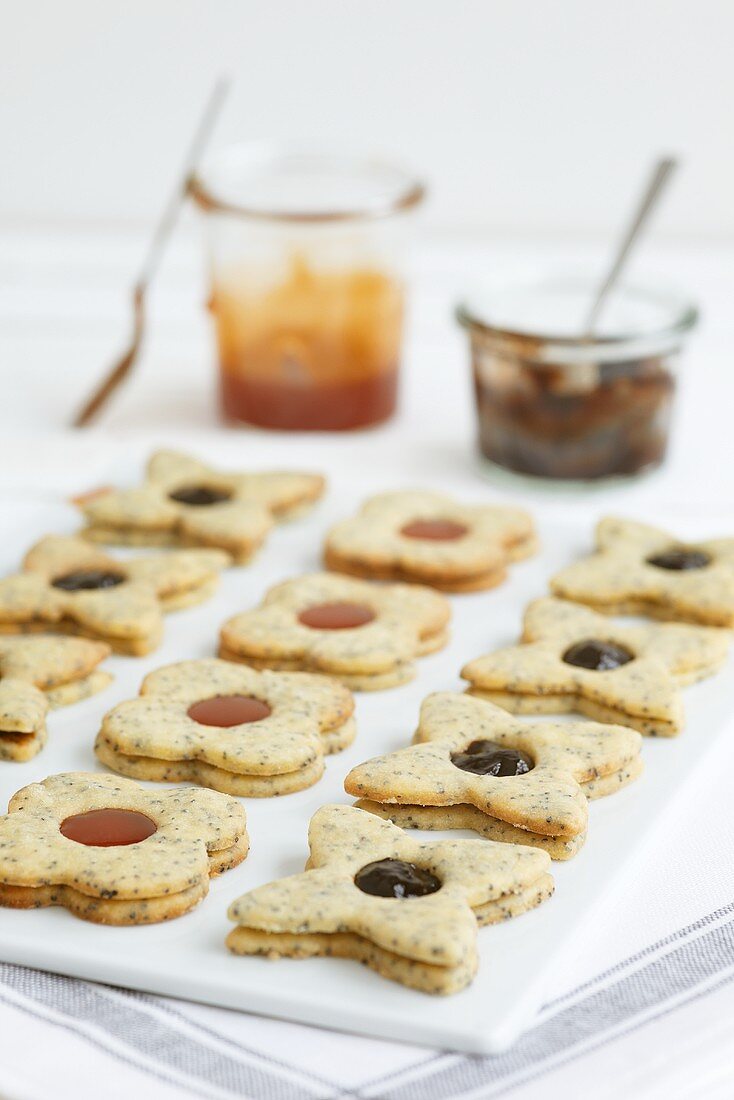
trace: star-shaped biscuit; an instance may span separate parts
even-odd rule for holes
[[[147,557],[118,559],[109,556],[81,539],[62,536],[47,536],[35,545],[24,558],[23,572],[0,579],[0,634],[44,630],[56,630],[83,635],[107,642],[116,653],[143,655],[156,648],[162,635],[164,612],[187,607],[208,598],[218,583],[219,573],[229,562],[228,556],[220,550],[184,550]]]
[[[609,613],[649,615],[656,618],[723,627],[734,627],[734,538],[721,538],[689,544],[683,543],[667,532],[635,521],[608,517],[598,523],[596,531],[597,550],[594,554],[564,569],[553,578],[551,585],[553,593]]]
[[[476,944],[477,924],[487,924],[513,917],[549,898],[553,889],[549,857],[539,849],[491,843],[481,840],[419,841],[395,826],[354,807],[330,805],[319,808],[309,827],[310,858],[303,873],[256,888],[234,901],[228,915],[238,925],[227,937],[227,945],[235,954],[301,958],[323,955],[353,958],[391,979],[423,992],[454,993],[471,982],[477,967]]]
[[[111,681],[111,675],[98,667],[109,653],[109,647],[104,643],[83,639],[37,635],[26,637],[0,637],[0,760],[28,761],[44,747],[47,739],[46,718],[49,709],[71,704],[104,689]]]
[[[113,770],[137,779],[174,782],[193,782],[235,796],[262,797],[284,794],[311,786],[323,775],[325,754],[345,749],[355,737],[354,700],[348,689],[334,678],[306,673],[259,671],[215,658],[180,662],[152,672],[143,681],[140,697],[117,704],[105,717],[94,748],[99,759]]]
[[[588,722],[568,723],[532,723],[519,721],[500,708],[470,696],[446,692],[429,695],[423,703],[413,745],[360,763],[345,777],[345,791],[361,800],[356,804],[405,828],[440,829],[472,829],[489,839],[543,847],[552,858],[565,859],[576,853],[584,841],[588,816],[586,799],[611,794],[641,774],[641,735],[629,728]]]
[[[444,591],[467,592],[494,587],[506,577],[506,563],[526,557],[535,551],[537,544],[532,518],[523,510],[499,505],[465,505],[439,493],[421,491],[386,492],[368,499],[356,516],[338,523],[327,533],[324,556],[327,568],[356,576],[377,579],[421,582]]]
[[[728,632],[712,628],[675,624],[626,626],[582,606],[554,598],[543,598],[530,603],[524,619],[524,643],[500,650],[467,663],[461,674],[470,683],[469,692],[517,714],[580,713],[602,722],[618,722],[650,735],[671,736],[682,730],[684,714],[679,685],[691,683],[713,674],[726,658],[729,642]]]
[[[104,924],[144,924],[170,919],[189,911],[208,893],[209,878],[235,866],[245,858],[248,850],[245,811],[236,800],[211,791],[194,789],[146,790],[128,779],[88,773],[62,773],[22,788],[10,801],[8,813],[0,819],[0,905],[21,909],[61,905],[80,918]]]
[[[245,563],[263,542],[275,519],[286,519],[298,514],[322,495],[325,480],[319,475],[291,472],[232,473],[219,471],[187,455],[161,450],[153,455],[148,464],[145,482],[140,488],[102,492],[79,499],[87,524],[83,532],[86,538],[99,542],[129,545],[200,546],[217,547],[228,552],[237,563]]]
[[[286,581],[269,590],[259,608],[233,617],[221,627],[219,656],[259,667],[306,670],[332,674],[354,690],[379,690],[408,682],[415,674],[414,657],[433,652],[446,644],[450,605],[444,596],[425,586],[401,584],[379,584],[331,573],[316,573]]]

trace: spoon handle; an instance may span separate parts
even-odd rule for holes
[[[592,335],[604,304],[608,295],[616,283],[631,250],[678,162],[672,157],[658,159],[655,165],[652,174],[626,231],[618,246],[613,262],[604,280],[599,289],[586,318],[584,330],[587,335]]]
[[[76,428],[85,427],[96,417],[118,387],[129,375],[138,357],[143,339],[146,319],[145,308],[148,288],[156,273],[165,248],[177,222],[180,209],[187,195],[190,181],[216,122],[229,89],[229,81],[220,77],[213,88],[186,155],[184,164],[153,233],[138,279],[133,289],[133,326],[129,341],[123,352],[106,372],[80,410],[75,415],[71,425]]]

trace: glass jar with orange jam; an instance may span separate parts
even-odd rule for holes
[[[344,430],[364,427],[387,420],[396,408],[405,300],[403,262],[409,217],[423,199],[423,186],[399,170],[385,165],[311,153],[275,153],[248,146],[234,146],[214,156],[191,182],[191,192],[206,216],[211,263],[211,308],[218,342],[221,407],[226,418],[269,428],[289,430]]]

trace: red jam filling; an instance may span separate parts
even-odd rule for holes
[[[196,702],[189,707],[187,712],[188,716],[198,723],[209,726],[220,727],[231,727],[258,721],[268,717],[272,712],[270,707],[264,702],[254,697],[235,694],[236,695],[216,696]]]
[[[447,519],[419,519],[409,523],[402,527],[400,532],[403,536],[414,539],[420,539],[438,541],[452,541],[460,538],[466,534],[469,529],[464,525]]]
[[[335,630],[360,627],[374,620],[375,614],[371,609],[363,605],[343,602],[345,603],[328,603],[315,605],[306,609],[299,614],[298,619],[301,624],[316,629]]]
[[[107,808],[69,816],[60,824],[60,831],[67,839],[89,846],[101,847],[120,846],[139,843],[158,831],[155,822],[145,815],[136,811]]]

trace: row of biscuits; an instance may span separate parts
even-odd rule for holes
[[[310,869],[301,876],[252,891],[231,908],[238,926],[228,940],[233,951],[251,954],[346,954],[412,986],[447,993],[471,980],[476,957],[472,937],[461,934],[452,947],[449,919],[475,931],[477,924],[514,915],[550,895],[547,854],[572,855],[585,831],[585,801],[620,788],[639,772],[639,735],[628,728],[518,723],[508,718],[507,709],[528,713],[609,708],[646,732],[676,732],[682,720],[676,681],[689,681],[716,670],[726,651],[724,632],[684,627],[649,627],[623,638],[610,621],[558,600],[544,600],[529,608],[524,643],[482,682],[465,670],[474,691],[503,705],[445,693],[425,700],[415,748],[385,757],[381,777],[375,760],[350,772],[346,790],[364,797],[358,808],[324,807],[312,820]],[[98,756],[118,771],[137,765],[141,778],[188,779],[208,787],[234,780],[253,785],[234,793],[283,793],[318,780],[318,751],[336,751],[354,736],[349,691],[324,690],[303,712],[303,700],[323,677],[303,672],[260,672],[214,660],[158,670],[137,699],[108,714],[97,742]],[[449,612],[443,597],[403,584],[380,587],[326,574],[285,583],[269,593],[260,608],[229,621],[222,630],[220,654],[265,669],[314,669],[335,674],[357,690],[396,686],[412,675],[415,656],[444,645]],[[401,540],[461,543],[469,540],[469,516],[443,512],[426,515],[428,494],[388,494]],[[219,746],[219,763],[204,760],[209,738],[200,732],[194,752],[192,727],[208,725],[202,706],[231,705],[234,698],[266,708],[226,727],[239,738],[262,722],[268,745],[232,748],[232,739]],[[363,809],[396,819],[396,805],[405,825],[426,828],[464,827],[472,810],[482,818],[470,826],[485,836],[525,842],[519,850],[481,840],[417,844],[387,822],[370,821]],[[329,905],[311,913],[308,898],[323,897],[313,874],[328,865],[326,880],[340,883]],[[288,742],[296,718],[313,722],[300,747],[286,759],[270,743]],[[505,528],[504,561],[528,552],[532,539],[516,525],[511,537]],[[475,564],[464,572],[464,590],[497,582],[498,570]],[[164,707],[161,729],[174,722],[178,742],[151,737],[150,704]],[[432,556],[436,586],[461,591],[455,570],[449,580],[446,557]],[[420,909],[380,904],[386,898],[422,898]],[[236,841],[206,850],[247,852],[240,833]],[[419,511],[395,508],[401,498],[423,498]],[[615,680],[611,694],[597,680],[635,664]],[[545,646],[526,676],[521,674],[537,641]],[[404,557],[390,576],[408,580]],[[393,854],[363,864],[368,854],[389,849]],[[94,786],[97,777],[56,777]],[[676,546],[671,561],[685,559],[685,548]],[[462,875],[462,865],[474,868],[471,884]],[[119,720],[122,708],[132,711],[134,722]],[[119,752],[120,728],[131,749]],[[683,572],[697,566],[654,566]],[[105,813],[102,807],[71,816]],[[462,913],[448,908],[449,895]]]
[[[625,528],[638,545],[633,555],[627,548],[625,571],[644,596],[609,609],[653,613],[661,619],[682,618],[684,622],[629,627],[557,596],[535,601],[527,610],[521,644],[470,662],[461,673],[469,682],[468,695],[437,693],[424,700],[413,746],[372,759],[352,769],[345,781],[346,792],[361,798],[355,807],[407,829],[469,828],[490,839],[496,852],[509,842],[545,850],[546,857],[569,858],[583,842],[587,821],[586,799],[612,794],[641,774],[641,735],[673,736],[684,727],[680,687],[716,673],[727,655],[730,635],[718,627],[731,624],[733,565],[730,539],[706,544],[705,549],[677,544],[667,533],[613,520],[615,528]],[[232,951],[278,958],[341,953],[415,988],[446,993],[465,986],[470,978],[465,961],[475,955],[461,937],[456,955],[446,953],[450,917],[445,913],[428,953],[425,930],[438,915],[425,897],[453,880],[435,874],[435,853],[406,846],[399,854],[359,867],[369,853],[367,825],[354,819],[351,834],[333,839],[347,850],[343,860],[310,860],[304,873],[251,891],[231,905],[230,916],[238,924],[227,940]],[[510,882],[504,881],[502,916],[514,916],[549,897],[553,880],[537,861],[532,872],[514,865]],[[373,879],[381,897],[417,900],[399,909],[353,910],[354,889],[363,874]],[[536,715],[571,712],[624,724],[521,722],[507,712]],[[711,566],[718,571],[713,583],[709,573],[696,598],[696,582],[680,575]],[[348,847],[354,835],[361,838],[358,859]],[[598,598],[606,592],[597,577],[590,591]],[[310,845],[322,839],[314,818]],[[317,879],[313,869],[328,867],[329,874]],[[664,581],[656,574],[663,569],[675,575]],[[338,889],[329,889],[336,872],[340,873]],[[474,907],[479,925],[485,908]]]
[[[339,682],[317,674],[268,671],[270,661],[286,668],[299,664],[299,648],[314,666],[336,660],[352,687],[372,690],[400,684],[415,675],[415,658],[446,644],[449,604],[434,592],[398,584],[385,591],[344,578],[314,577],[271,595],[271,603],[295,603],[300,633],[311,636],[349,627],[349,599],[370,602],[360,626],[376,621],[361,645],[339,658],[297,639],[285,648],[265,645],[263,672],[214,660],[160,670],[147,678],[140,702],[170,708],[161,718],[169,738],[173,707],[180,724],[178,750],[163,747],[164,760],[141,755],[134,716],[117,707],[96,742],[99,757],[113,750],[115,721],[125,729],[132,751],[122,761],[127,768],[164,768],[166,779],[183,778],[259,796],[281,793],[316,782],[323,768],[323,753],[344,748],[354,736],[352,693]],[[109,651],[141,656],[159,644],[163,613],[207,597],[224,565],[247,560],[263,536],[253,530],[254,509],[241,506],[248,492],[293,484],[286,474],[268,478],[221,475],[179,455],[154,455],[142,492],[97,493],[82,506],[108,509],[107,524],[84,531],[85,539],[135,545],[187,547],[167,556],[120,561],[77,539],[50,537],[27,553],[22,574],[0,584],[0,627],[5,633],[50,630],[77,633],[94,640],[44,637],[12,639],[19,646],[50,645],[56,655],[73,644],[94,650],[97,662]],[[193,792],[173,792],[167,800],[105,776],[66,774],[26,788],[13,797],[0,842],[15,879],[5,882],[1,900],[13,906],[60,904],[86,919],[107,923],[143,923],[180,915],[202,898],[209,875],[235,865],[247,852],[246,826],[232,799],[221,799],[219,813],[228,823],[224,837]],[[538,901],[549,894],[543,854],[481,850],[476,859],[485,882],[463,883],[459,913],[470,939],[478,916],[484,924],[519,910],[519,897],[501,885],[508,877],[507,865],[530,865]],[[211,754],[217,726],[232,730],[233,719],[250,738],[250,750],[227,737],[213,765],[191,757],[192,727]],[[156,858],[174,831],[186,857],[166,876]],[[460,844],[453,858],[441,856],[441,875],[461,880],[470,849]],[[501,580],[496,550],[484,548],[483,561],[494,564],[481,586]],[[420,984],[425,986],[434,970],[441,989],[445,970],[438,960],[421,968]],[[365,827],[398,843],[399,830],[371,819]],[[52,687],[37,665],[27,676],[37,693]],[[236,621],[222,636],[222,647],[238,645]],[[139,714],[138,731],[148,737],[156,722]],[[196,872],[183,888],[179,877],[188,863]],[[365,877],[360,888],[366,896],[373,887]],[[213,811],[217,793],[204,792]],[[459,968],[470,978],[469,958]],[[358,810],[348,820],[368,820]],[[447,905],[445,888],[438,909]],[[40,749],[39,738],[26,749]],[[46,690],[46,707],[54,691]]]
[[[246,562],[263,542],[276,520],[296,515],[323,493],[321,476],[294,473],[230,474],[215,471],[186,455],[160,451],[151,457],[144,486],[126,491],[98,490],[77,500],[83,512],[98,511],[101,519],[79,538],[48,536],[29,550],[19,572],[0,581],[0,760],[28,761],[45,746],[48,709],[74,702],[107,686],[112,677],[100,667],[110,652],[139,657],[153,651],[161,641],[164,614],[205,600],[213,591],[223,567]],[[244,809],[236,799],[211,790],[176,789],[157,794],[116,776],[67,772],[25,787],[11,799],[7,815],[0,820],[0,904],[20,908],[61,904],[83,919],[108,924],[140,924],[178,917],[200,902],[208,890],[209,878],[239,864],[249,847]],[[180,548],[155,556],[118,559],[91,545],[98,542]],[[353,733],[349,707],[334,729],[324,730],[324,745],[347,744]],[[332,693],[337,713],[348,691],[335,684]],[[320,729],[316,722],[310,736],[318,740]]]

